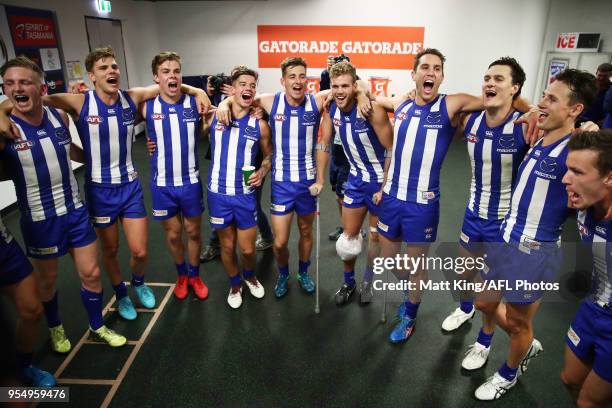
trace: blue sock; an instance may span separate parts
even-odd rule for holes
[[[363,276],[363,281],[372,282],[373,274],[373,269],[371,265],[366,265]]]
[[[514,380],[517,374],[518,367],[516,368],[512,368],[508,367],[507,362],[506,360],[501,367],[498,372],[502,377],[509,381],[510,381]]]
[[[229,276],[230,285],[232,286],[236,286],[240,285],[242,281],[241,278],[240,274],[237,274],[237,275],[230,277]]]
[[[181,263],[183,264],[175,264],[178,276],[183,276],[187,275],[187,266],[185,262]]]
[[[299,274],[304,274],[308,272],[308,268],[310,265],[310,260],[304,262],[300,260],[299,263]]]
[[[477,342],[486,347],[490,347],[494,333],[488,334],[483,331],[483,328],[481,328],[478,335],[477,340]]]
[[[122,281],[117,285],[112,285],[113,288],[115,292],[117,300],[119,300],[127,296],[127,290],[125,285],[123,281]]]
[[[53,296],[49,301],[43,302],[44,313],[46,318],[48,327],[55,327],[61,324],[59,315],[58,300],[58,292],[56,291]]]
[[[471,301],[461,301],[460,304],[460,308],[463,312],[467,314],[472,312],[473,308],[473,302]]]
[[[199,277],[199,265],[196,266],[188,264],[188,274],[189,278]]]
[[[32,365],[33,359],[33,353],[31,352],[27,353],[23,353],[18,351],[16,353],[16,357],[17,363],[19,368],[22,369],[26,368]]]
[[[405,316],[406,316],[412,319],[415,319],[417,315],[418,309],[420,305],[420,302],[415,304],[411,302],[408,300],[406,303]]]
[[[82,287],[81,288],[81,298],[84,306],[87,312],[90,326],[91,330],[96,330],[103,326],[102,309],[102,299],[103,295],[102,291],[98,293],[92,292]]]
[[[355,285],[355,275],[354,271],[346,272],[345,270],[344,275],[344,279],[346,284],[351,287]]]
[[[287,277],[289,274],[289,266],[287,265],[282,267],[281,266],[277,267],[279,268],[279,274],[284,277]]]
[[[138,276],[134,274],[132,274],[131,282],[132,286],[140,286],[144,284],[144,273],[142,276]]]
[[[243,270],[243,275],[244,279],[249,279],[253,277],[254,275],[254,270]]]

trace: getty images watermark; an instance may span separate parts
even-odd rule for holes
[[[386,282],[381,279],[373,279],[373,289],[377,291],[412,291],[416,290],[429,291],[470,291],[478,293],[486,291],[511,291],[515,290],[540,291],[558,291],[560,287],[559,282],[535,282],[524,279],[494,279],[482,281],[472,281],[473,276],[481,272],[486,275],[489,269],[486,263],[486,257],[429,257],[423,255],[419,257],[411,257],[406,254],[398,254],[393,257],[378,257],[373,260],[373,272],[377,275],[381,275],[388,271],[395,272],[405,277],[396,282]],[[407,279],[408,274],[413,275],[424,269],[428,271],[440,271],[444,273],[452,272],[458,276],[454,279],[436,281],[425,279],[415,282]],[[472,275],[460,276],[470,271],[475,271]]]

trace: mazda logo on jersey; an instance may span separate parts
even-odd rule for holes
[[[313,112],[305,112],[303,115],[303,120],[306,122],[313,122],[317,120],[317,114]]]
[[[151,116],[152,120],[163,120],[165,117],[166,116],[162,113],[152,113]]]
[[[103,122],[103,118],[99,116],[87,116],[86,118],[86,122],[89,124],[93,124],[97,125],[102,123]]]
[[[499,139],[499,145],[504,148],[510,148],[515,146],[516,142],[514,136],[509,134],[502,134]]]
[[[361,118],[356,118],[354,126],[356,130],[359,130],[365,129],[367,128],[367,124],[365,120]]]
[[[287,119],[286,115],[282,114],[277,114],[274,116],[274,120],[277,121],[285,121]]]
[[[187,119],[191,119],[194,118],[194,113],[193,109],[189,108],[187,108],[183,110],[183,117]]]
[[[551,173],[555,171],[557,167],[557,163],[555,159],[550,157],[543,158],[540,162],[539,166],[542,171],[547,173]]]
[[[438,112],[431,112],[427,115],[426,119],[427,123],[432,124],[436,124],[440,123],[441,119],[441,114]]]
[[[257,136],[257,130],[256,128],[251,126],[247,126],[245,129],[245,134],[248,136]]]
[[[17,151],[22,151],[31,149],[34,145],[35,144],[33,141],[27,140],[28,141],[18,142],[14,144],[14,149]]]

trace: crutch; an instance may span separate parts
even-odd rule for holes
[[[388,289],[386,285],[384,286],[383,303],[381,319],[381,323],[386,323],[387,317],[386,319],[387,303],[387,291]],[[386,271],[386,282],[388,285],[389,279],[389,269],[385,267]]]
[[[316,255],[316,262],[315,266],[316,270],[315,281],[316,288],[315,291],[315,313],[318,314],[320,313],[319,297],[319,267],[320,245],[320,218],[319,195],[316,198],[316,249],[315,247]]]

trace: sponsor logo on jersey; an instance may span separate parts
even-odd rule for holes
[[[28,141],[16,142],[14,145],[15,150],[18,151],[23,151],[31,149],[35,144],[33,141],[27,140]]]
[[[211,215],[210,219],[210,223],[212,224],[219,225],[223,225],[224,223],[224,218],[218,217],[212,217]]]
[[[435,193],[432,191],[426,191],[422,192],[422,198],[425,200],[430,200],[435,198]]]
[[[172,113],[176,113],[176,108],[174,107],[169,107],[169,112]]]
[[[580,338],[571,326],[570,326],[568,330],[567,335],[568,339],[573,343],[576,348],[581,340]]]
[[[111,217],[109,216],[92,216],[91,219],[94,224],[107,224],[111,222]]]
[[[367,123],[364,119],[360,118],[356,118],[354,126],[356,130],[367,130]]]
[[[441,121],[442,117],[440,112],[431,112],[427,115],[426,120],[428,124],[439,124]]]
[[[516,142],[516,141],[513,135],[507,134],[505,135],[501,135],[498,141],[499,145],[503,148],[511,148],[515,146]]]
[[[352,204],[354,200],[346,195],[344,195],[344,197],[343,202],[350,205],[351,204]]]
[[[152,113],[151,116],[152,120],[163,120],[165,117],[166,116],[162,113]]]
[[[541,177],[553,180],[557,179],[557,175],[553,174],[557,168],[557,163],[555,159],[550,157],[544,157],[539,163],[539,167],[541,171],[538,170],[534,171],[535,174]]]
[[[489,130],[486,130],[485,132],[485,136],[488,137],[492,137],[494,136],[493,131]]]
[[[284,212],[286,207],[285,205],[282,205],[271,203],[271,209],[274,211],[280,212]]]
[[[55,135],[59,142],[63,145],[70,143],[70,135],[68,131],[64,128],[57,128],[59,129],[55,129]]]
[[[186,119],[192,119],[195,117],[194,112],[192,108],[185,108],[183,111],[183,117]]]
[[[131,110],[133,109],[127,109],[122,111],[122,118],[124,121],[123,125],[127,125],[132,124],[135,119],[135,116],[133,111]]]
[[[257,130],[255,127],[251,126],[247,126],[244,131],[246,136],[257,136]]]
[[[54,246],[52,247],[38,248],[32,247],[28,247],[29,251],[31,254],[40,255],[48,255],[55,254],[59,252],[58,246]]]
[[[469,243],[470,238],[469,237],[469,236],[462,231],[460,234],[460,238],[463,242],[468,243]]]
[[[606,228],[602,227],[604,226],[596,226],[595,228],[596,232],[601,236],[606,237],[607,233]]]
[[[314,112],[305,112],[303,115],[303,120],[306,122],[316,122],[317,118],[317,114]]]
[[[108,109],[107,112],[109,115],[115,115],[116,113],[115,109],[113,108],[110,109]]]
[[[47,133],[45,129],[41,129],[36,132],[39,137],[43,137],[47,136]]]
[[[97,125],[101,124],[104,121],[102,117],[96,115],[86,116],[86,121],[88,124]]]
[[[156,216],[161,217],[159,216],[164,216],[168,215],[168,210],[159,210],[153,209],[153,215]]]
[[[379,220],[377,223],[377,227],[381,230],[385,232],[388,232],[389,228],[389,226],[383,223]]]

